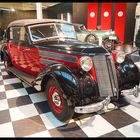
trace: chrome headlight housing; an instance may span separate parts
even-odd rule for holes
[[[83,56],[83,58],[82,56],[80,60],[80,64],[81,68],[85,71],[88,71],[92,68],[93,64],[92,59],[91,58],[87,56]]]
[[[118,52],[116,56],[116,61],[119,63],[123,63],[125,59],[125,55],[126,56],[124,52]]]

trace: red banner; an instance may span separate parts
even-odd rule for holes
[[[116,3],[115,6],[115,16],[114,14],[115,18],[114,29],[116,33],[119,37],[119,40],[123,42],[124,42],[124,34],[125,30],[126,18],[126,3]]]
[[[112,8],[112,4],[110,3],[102,3],[101,10],[101,29],[104,30],[111,29],[111,20]]]
[[[87,24],[87,28],[90,29],[96,29],[97,23],[98,7],[98,3],[88,3],[88,17],[87,21],[88,19]]]

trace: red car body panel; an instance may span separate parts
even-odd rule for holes
[[[35,48],[30,48],[27,46],[19,46],[12,43],[9,43],[8,46],[8,51],[9,49],[11,59],[14,66],[19,69],[23,71],[24,72],[25,72],[34,76],[37,76],[39,73],[46,65],[40,62],[42,61],[39,60],[43,59],[47,61],[56,61],[56,63],[61,63],[67,66],[73,68],[77,68],[81,66],[77,63],[65,61],[66,60],[61,60],[53,58],[51,58],[39,55],[39,50],[41,50],[45,52],[53,52],[55,51],[47,51],[43,49],[39,49],[34,47]],[[56,53],[58,54],[56,55],[61,55],[74,56],[74,55],[62,53],[55,52]],[[81,58],[76,56],[74,57],[77,57],[77,62],[78,62],[78,58]]]

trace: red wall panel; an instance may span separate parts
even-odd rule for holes
[[[125,27],[126,19],[126,3],[116,3],[115,6],[115,16],[114,14],[115,18],[114,29],[116,33],[119,37],[120,41],[124,42]]]
[[[101,8],[101,29],[104,30],[111,29],[111,21],[112,7],[112,3],[102,3]]]
[[[96,29],[97,23],[98,7],[98,3],[88,3],[88,16],[87,21],[88,19],[87,24],[87,28],[90,29]]]

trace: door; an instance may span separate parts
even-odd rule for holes
[[[38,48],[37,48],[29,43],[29,38],[27,37],[29,37],[25,28],[26,27],[21,27],[20,29],[20,33],[18,46],[19,46],[18,50],[20,55],[19,58],[20,64],[19,64],[21,69],[25,72],[35,76],[37,76],[40,70],[40,68]]]
[[[8,30],[8,38],[9,40],[7,46],[8,50],[10,54],[10,56],[12,63],[15,67],[19,68],[19,64],[18,66],[19,61],[19,57],[20,55],[18,51],[19,46],[18,45],[20,31],[20,27],[10,27]]]
[[[13,61],[12,61],[14,66],[22,71],[35,76],[39,73],[40,69],[39,68],[39,58],[38,49],[33,46],[30,43],[29,45],[29,41],[25,27],[12,27],[11,30],[11,34],[10,32],[11,39],[8,46],[10,51],[11,57]]]

